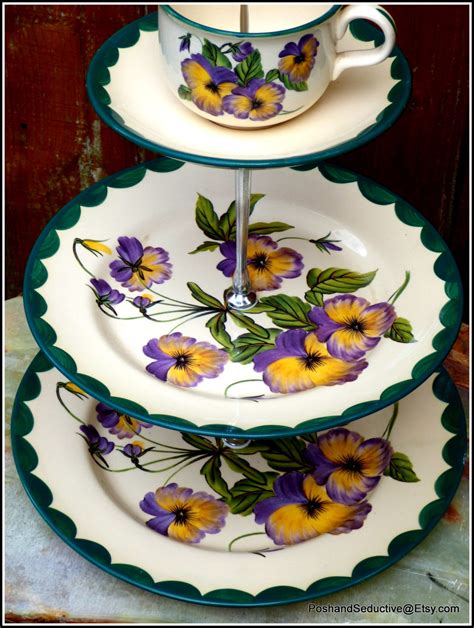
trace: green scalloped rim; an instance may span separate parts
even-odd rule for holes
[[[91,61],[86,80],[87,91],[94,109],[104,122],[123,137],[144,148],[176,159],[208,165],[232,168],[242,167],[261,168],[271,168],[309,164],[327,159],[354,149],[375,138],[392,126],[404,110],[411,92],[411,76],[408,62],[399,48],[395,46],[392,53],[391,77],[399,81],[390,91],[387,96],[389,103],[378,115],[375,123],[350,140],[328,149],[305,155],[276,159],[271,158],[255,160],[217,158],[189,153],[172,149],[149,140],[127,127],[121,117],[110,107],[111,99],[105,87],[111,80],[108,68],[116,64],[119,58],[119,48],[133,47],[140,39],[140,31],[158,31],[158,13],[153,13],[134,21],[118,31],[101,46]],[[366,20],[359,19],[352,22],[349,27],[353,36],[362,41],[373,41],[377,46],[384,40],[380,30]]]
[[[77,373],[76,363],[69,354],[55,345],[57,338],[55,330],[42,318],[48,309],[44,299],[36,290],[47,281],[47,272],[41,260],[53,256],[59,246],[57,231],[73,227],[80,218],[80,206],[97,206],[107,197],[107,187],[120,188],[136,185],[142,180],[147,168],[156,172],[169,172],[182,167],[184,163],[163,157],[120,172],[97,183],[79,195],[58,212],[48,224],[33,247],[25,272],[24,293],[25,311],[30,328],[39,346],[58,369],[73,382],[96,399],[138,419],[168,428],[212,436],[246,436],[254,438],[281,438],[337,426],[373,413],[393,403],[408,394],[422,383],[441,364],[456,339],[461,322],[463,299],[461,279],[455,262],[446,244],[431,224],[416,210],[398,196],[367,178],[333,165],[327,164],[314,165],[326,179],[335,183],[344,184],[357,182],[360,191],[369,201],[382,205],[394,203],[397,216],[402,222],[411,226],[422,227],[420,238],[426,249],[440,253],[434,264],[434,273],[445,282],[445,292],[449,299],[440,311],[439,319],[444,328],[432,340],[434,352],[421,359],[412,369],[411,378],[395,384],[384,390],[379,399],[365,402],[346,409],[341,415],[320,417],[304,421],[292,428],[285,426],[268,424],[246,430],[233,426],[216,423],[198,426],[191,421],[170,415],[151,414],[142,406],[130,400],[112,396],[106,386],[90,375]]]
[[[388,545],[388,556],[375,556],[365,559],[356,565],[350,577],[330,577],[321,579],[313,583],[305,590],[285,586],[268,588],[255,596],[237,589],[218,589],[203,595],[192,585],[179,581],[155,582],[146,571],[129,564],[112,564],[110,553],[101,545],[90,540],[76,538],[77,529],[73,521],[66,515],[50,506],[53,500],[53,494],[47,485],[32,473],[39,463],[36,451],[24,437],[34,429],[34,418],[26,402],[36,399],[41,394],[41,384],[37,373],[50,370],[52,366],[44,354],[38,353],[25,374],[18,390],[13,409],[11,428],[12,451],[20,479],[35,508],[55,532],[75,551],[106,572],[140,588],[180,600],[218,606],[265,606],[307,601],[336,592],[359,583],[386,569],[402,558],[426,537],[442,516],[452,499],[462,476],[467,442],[465,416],[459,395],[447,372],[443,368],[433,382],[433,394],[440,400],[448,403],[441,417],[442,426],[454,436],[443,446],[442,457],[450,467],[436,479],[435,488],[438,499],[424,506],[418,517],[420,529],[405,532],[394,538]]]

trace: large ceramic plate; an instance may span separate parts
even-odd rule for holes
[[[408,552],[428,534],[448,506],[461,477],[466,440],[464,415],[456,389],[445,372],[433,374],[425,384],[399,403],[349,426],[299,438],[259,442],[240,452],[231,451],[218,441],[123,420],[83,394],[38,354],[19,387],[12,420],[12,440],[15,462],[26,491],[45,520],[72,548],[104,570],[142,588],[176,598],[206,604],[248,606],[279,604],[317,598],[360,582],[390,566]],[[331,462],[344,455],[362,471],[358,473]]]
[[[117,132],[139,145],[165,155],[199,163],[227,167],[244,167],[261,168],[298,165],[328,158],[355,148],[373,139],[392,125],[405,108],[410,91],[410,73],[406,59],[396,46],[390,58],[376,66],[349,70],[329,86],[323,97],[307,112],[283,124],[251,133],[224,128],[200,117],[179,104],[167,84],[160,64],[157,28],[157,14],[151,14],[126,26],[110,38],[98,51],[92,61],[87,79],[88,92],[94,107],[102,119]],[[363,19],[351,23],[351,30],[340,42],[340,50],[365,49],[379,42],[382,33]]]
[[[233,195],[233,173],[227,170],[215,170],[163,158],[112,176],[79,195],[55,216],[38,240],[28,264],[24,294],[29,323],[40,346],[65,375],[96,398],[136,417],[171,428],[217,435],[284,436],[340,424],[378,410],[411,392],[441,363],[456,338],[461,314],[461,288],[454,260],[436,231],[412,208],[390,191],[350,172],[327,165],[311,170],[261,170],[254,175],[248,270],[260,297],[259,306],[243,315],[229,310],[223,297],[235,262]]]

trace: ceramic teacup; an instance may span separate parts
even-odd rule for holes
[[[335,5],[281,3],[277,4],[223,5],[159,5],[159,34],[161,57],[170,88],[186,107],[207,119],[226,126],[244,129],[256,129],[281,123],[301,114],[314,104],[323,94],[331,81],[336,80],[343,71],[350,68],[377,64],[389,57],[395,42],[395,32],[392,20],[385,10],[373,5]],[[351,22],[359,18],[364,18],[378,25],[383,30],[384,42],[376,48],[338,53],[335,48]],[[247,7],[248,32],[240,32],[242,21],[242,6]]]

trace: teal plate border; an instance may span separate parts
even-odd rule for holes
[[[98,567],[118,578],[143,589],[179,600],[216,606],[255,607],[285,604],[312,600],[353,586],[385,570],[403,557],[424,539],[439,521],[452,499],[462,476],[467,441],[465,416],[459,395],[447,372],[442,368],[433,383],[433,393],[440,400],[448,403],[441,417],[442,426],[454,436],[443,446],[442,457],[450,467],[438,477],[434,487],[438,498],[425,506],[419,514],[420,529],[408,531],[397,536],[389,543],[388,556],[375,556],[365,559],[356,565],[350,577],[330,577],[321,579],[313,583],[305,590],[285,586],[268,588],[255,596],[244,591],[233,589],[215,590],[203,595],[193,585],[180,581],[155,582],[147,572],[131,564],[114,564],[106,548],[90,540],[78,538],[76,525],[67,515],[51,507],[54,495],[48,485],[33,474],[38,462],[36,451],[25,438],[34,428],[34,418],[26,402],[37,398],[41,392],[41,384],[37,374],[49,370],[53,367],[42,353],[38,353],[25,374],[18,390],[12,413],[11,437],[14,460],[22,483],[35,508],[54,531],[75,551]]]
[[[249,167],[254,168],[271,168],[293,166],[319,162],[354,149],[372,140],[391,127],[404,110],[411,92],[411,74],[407,60],[399,48],[395,46],[392,53],[391,77],[399,81],[387,95],[390,104],[377,115],[376,122],[352,139],[325,150],[305,155],[276,159],[271,158],[255,160],[214,158],[175,150],[148,140],[124,125],[121,119],[110,106],[111,100],[105,87],[111,80],[108,68],[116,64],[119,58],[119,48],[133,47],[139,40],[141,31],[158,31],[158,13],[152,13],[130,23],[118,31],[100,47],[91,61],[86,80],[87,92],[96,112],[106,124],[122,136],[143,148],[177,159],[208,165],[231,168]],[[352,35],[362,41],[373,42],[378,46],[383,40],[383,35],[377,28],[365,20],[360,19],[352,21],[350,28]]]
[[[125,414],[167,428],[216,437],[243,436],[257,438],[282,438],[338,426],[376,412],[404,397],[419,386],[443,361],[456,339],[461,323],[463,300],[462,284],[455,261],[445,242],[431,224],[416,210],[397,195],[363,176],[330,164],[310,165],[293,169],[304,170],[315,168],[329,181],[340,184],[356,182],[362,195],[370,201],[380,205],[394,204],[397,217],[406,225],[421,227],[420,240],[428,250],[440,253],[434,264],[434,273],[445,282],[445,290],[448,300],[439,313],[439,319],[444,328],[433,338],[432,344],[434,351],[420,360],[412,369],[411,378],[397,383],[384,390],[379,399],[369,401],[347,408],[341,415],[320,417],[304,421],[292,428],[285,426],[268,424],[264,426],[245,430],[234,426],[216,423],[198,426],[192,421],[170,415],[150,414],[146,408],[128,399],[112,396],[105,385],[90,375],[78,373],[75,361],[67,352],[56,346],[57,335],[54,329],[42,318],[47,311],[47,303],[37,291],[48,279],[48,273],[41,260],[56,254],[60,244],[57,231],[71,228],[78,222],[81,212],[80,205],[90,207],[100,205],[107,196],[107,188],[122,188],[137,185],[144,177],[147,170],[164,173],[179,169],[184,163],[165,157],[161,157],[110,176],[88,188],[59,211],[47,225],[35,244],[29,258],[25,272],[24,291],[24,305],[29,326],[39,346],[56,368],[77,385],[94,398]]]

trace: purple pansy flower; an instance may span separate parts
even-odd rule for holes
[[[335,242],[340,242],[340,240],[332,240],[328,239],[331,234],[331,231],[325,236],[316,240],[314,239],[310,239],[309,242],[313,243],[321,252],[325,252],[330,254],[330,251],[342,251],[342,247],[338,246]]]
[[[235,61],[240,62],[244,60],[247,56],[254,52],[254,48],[250,42],[244,42],[233,47],[232,56]]]
[[[108,429],[110,433],[115,435],[120,439],[127,438],[131,438],[140,432],[142,428],[149,428],[153,426],[153,424],[144,422],[140,422],[128,415],[120,413],[100,402],[96,407],[97,417],[102,426]]]
[[[120,259],[114,261],[110,264],[111,276],[131,291],[141,291],[152,286],[153,283],[160,284],[171,278],[171,272],[172,266],[169,262],[169,253],[160,247],[154,247],[148,246],[144,248],[140,241],[136,238],[123,236],[118,238],[119,245],[116,249]]]
[[[268,236],[259,236],[253,235],[248,238],[247,253],[247,269],[252,288],[258,291],[273,290],[279,288],[284,278],[294,278],[300,276],[302,268],[304,267],[302,255],[289,247],[281,247]],[[230,277],[234,274],[236,266],[236,245],[234,241],[226,241],[220,245],[220,252],[224,255],[224,259],[217,265],[217,269],[223,272],[226,277]]]
[[[231,93],[238,83],[237,77],[233,71],[223,66],[212,66],[210,62],[201,54],[192,54],[190,58],[184,60],[181,64],[182,74],[187,84],[191,91],[191,100],[198,108],[214,116],[223,115],[224,111],[222,105],[224,97]]]
[[[115,315],[116,312],[112,305],[119,304],[125,299],[125,295],[114,289],[103,279],[93,279],[89,280],[93,287],[93,291],[96,297],[96,301],[99,307],[103,306],[111,310]]]
[[[281,73],[287,76],[292,83],[297,83],[306,81],[309,77],[315,63],[315,59],[319,43],[313,34],[307,34],[302,37],[297,44],[293,42],[287,43],[279,55],[280,59],[278,67]]]
[[[281,333],[276,339],[275,348],[263,351],[254,357],[254,369],[258,372],[263,372],[263,380],[273,392],[282,393],[290,393],[304,390],[319,386],[327,386],[346,383],[355,380],[368,365],[367,361],[344,361],[330,355],[325,345],[318,340],[315,332],[309,332],[299,329],[293,329]]]
[[[150,340],[143,348],[145,355],[154,359],[146,368],[148,372],[163,381],[167,381],[182,387],[193,387],[200,383],[204,378],[214,378],[221,374],[228,359],[228,353],[207,342],[197,342],[196,339],[184,336],[179,331],[171,334]]]
[[[259,502],[254,508],[255,520],[257,524],[265,524],[266,534],[278,545],[290,545],[310,539],[325,533],[336,534],[347,533],[362,526],[368,513],[371,509],[371,505],[367,502],[350,505],[334,502],[328,495],[324,487],[318,485],[312,476],[292,471],[277,478],[273,487],[274,495]]]
[[[138,441],[134,441],[134,442],[126,444],[121,452],[126,456],[130,458],[137,458],[141,456],[145,450],[142,443]],[[154,448],[149,448],[152,449]]]
[[[140,507],[144,512],[154,517],[146,522],[149,527],[161,534],[186,543],[199,543],[206,534],[216,534],[224,527],[226,517],[229,511],[228,506],[205,492],[194,492],[189,488],[179,487],[175,482],[159,489],[154,493],[149,491],[140,503]]]
[[[92,456],[99,459],[102,462],[108,467],[108,462],[102,457],[112,452],[115,446],[113,442],[109,441],[107,438],[100,436],[95,427],[91,425],[81,425],[80,428],[84,438],[88,444],[89,451]]]
[[[330,498],[337,502],[348,504],[354,504],[366,498],[368,492],[374,489],[385,469],[389,465],[393,452],[390,442],[382,438],[373,438],[365,440],[360,434],[343,428],[336,428],[318,437],[318,443],[309,444],[305,453],[305,458],[314,468],[313,476],[319,485],[324,485]]]
[[[223,102],[223,107],[225,111],[239,119],[249,119],[253,121],[263,121],[271,118],[277,115],[282,109],[282,102],[285,96],[285,88],[281,85],[271,82],[267,83],[264,79],[252,79],[246,87],[237,87],[233,89],[231,94],[224,97]]]
[[[345,360],[356,360],[362,358],[367,351],[375,347],[379,342],[381,337],[392,325],[396,317],[396,313],[393,305],[383,302],[371,305],[366,299],[352,295],[341,295],[325,301],[323,307],[314,307],[309,314],[309,319],[317,325],[316,333],[320,342],[326,342],[329,352],[335,357]]]

